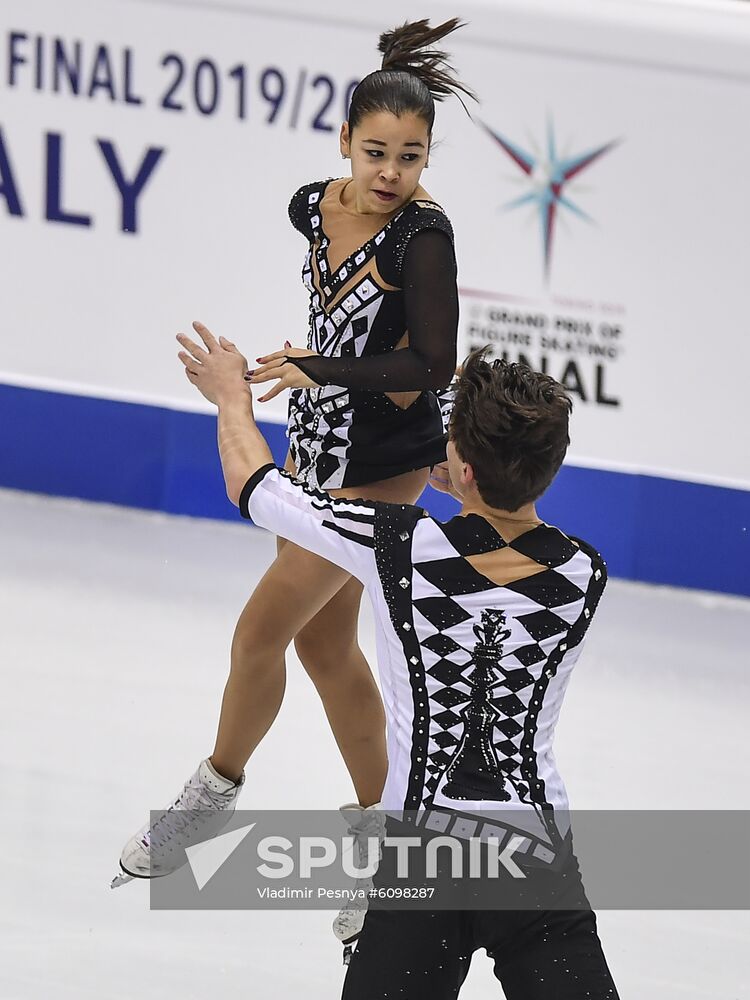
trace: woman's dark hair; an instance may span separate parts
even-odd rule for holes
[[[385,111],[400,116],[406,113],[414,113],[425,121],[431,134],[435,116],[435,103],[452,94],[458,97],[462,104],[461,94],[476,100],[474,93],[457,79],[445,53],[431,46],[461,26],[462,22],[457,18],[453,18],[431,29],[427,19],[407,23],[381,35],[378,48],[383,55],[382,68],[366,76],[357,86],[352,95],[348,117],[350,133],[368,113]]]
[[[534,371],[524,364],[512,363],[499,359],[489,363],[485,359],[488,347],[472,351],[461,368],[449,428],[449,436],[461,460],[472,466],[478,490],[485,503],[497,509],[514,511],[541,496],[553,480],[564,458],[569,442],[568,426],[572,403],[564,387],[550,376]]]

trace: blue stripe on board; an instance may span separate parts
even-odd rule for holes
[[[240,516],[226,498],[217,455],[215,417],[136,404],[0,385],[0,417],[4,426],[0,441],[0,486],[203,517],[233,519]],[[570,533],[585,538],[603,552],[612,575],[651,582],[750,595],[750,492],[656,477],[566,466],[540,504],[541,515]],[[282,465],[287,450],[283,425],[263,422],[261,426],[277,462]],[[439,518],[449,516],[458,509],[454,500],[427,488],[423,497],[423,505]]]

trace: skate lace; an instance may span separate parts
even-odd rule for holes
[[[157,819],[150,828],[149,844],[151,848],[158,848],[168,841],[175,843],[179,841],[180,837],[196,823],[204,824],[218,812],[224,810],[231,801],[231,797],[219,791],[214,791],[202,783],[195,785],[187,783],[177,798]]]
[[[359,820],[357,824],[348,826],[348,834],[353,837],[353,854],[358,868],[363,869],[370,865],[370,840],[377,838],[377,857],[378,863],[382,856],[382,843],[385,832],[384,820],[382,816],[371,814],[365,819]],[[346,914],[352,911],[356,912],[367,908],[367,897],[347,901],[342,907],[339,917],[346,919]],[[374,884],[371,876],[363,876],[355,879],[355,889],[368,891]]]
[[[383,816],[376,813],[372,813],[356,823],[348,826],[348,834],[354,838],[353,848],[360,860],[358,867],[362,868],[366,866],[365,858],[369,863],[370,838],[378,838],[378,861],[382,855],[382,844],[385,833],[385,825]]]

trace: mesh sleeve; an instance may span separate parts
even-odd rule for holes
[[[443,388],[450,382],[455,370],[458,317],[458,295],[456,281],[456,265],[452,242],[444,231],[429,228],[418,233],[409,241],[402,270],[403,291],[406,325],[409,335],[409,347],[378,355],[348,358],[309,357],[288,359],[319,385],[333,385],[358,390],[393,392]]]

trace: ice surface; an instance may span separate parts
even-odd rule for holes
[[[145,883],[109,890],[121,846],[153,809],[166,803],[212,747],[232,631],[239,610],[276,551],[272,537],[250,526],[177,518],[5,491],[0,492],[0,760],[2,886],[0,890],[0,999],[5,1000],[140,1000],[268,997],[331,1000],[339,995],[343,972],[329,912],[151,912]],[[612,581],[569,690],[558,731],[557,758],[575,807],[748,808],[746,725],[750,601]],[[621,996],[650,1000],[734,1000],[748,996],[743,956],[750,934],[748,913],[600,912],[598,926]],[[249,766],[240,808],[335,808],[353,795],[312,685],[290,651],[287,694],[280,716]],[[502,995],[483,952],[477,952],[461,1000]],[[366,609],[362,618],[362,647],[374,656],[373,626]]]

